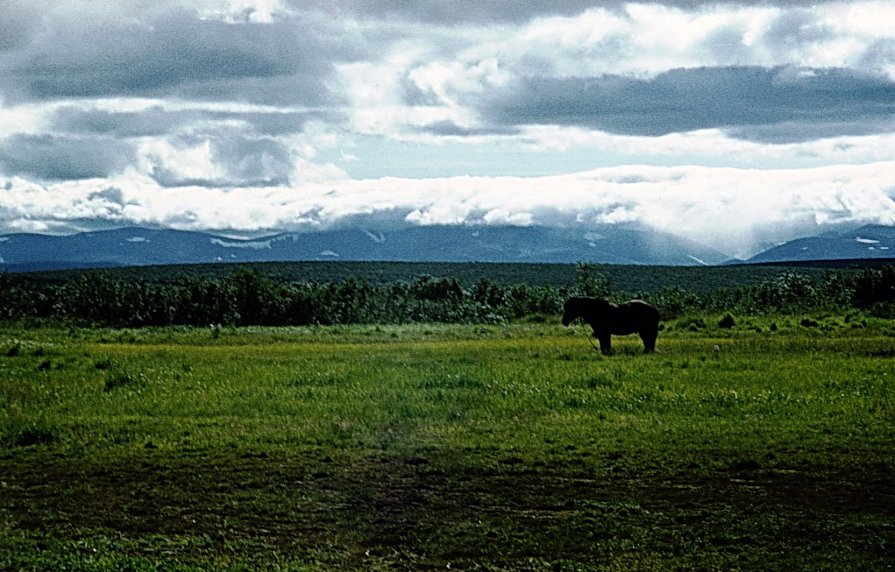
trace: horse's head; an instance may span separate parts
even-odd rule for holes
[[[562,319],[562,324],[566,327],[577,318],[582,316],[583,303],[584,299],[579,297],[573,297],[566,300],[564,307],[564,311]]]
[[[564,303],[564,313],[562,319],[563,326],[568,326],[577,318],[582,318],[587,322],[592,324],[602,316],[610,305],[608,301],[599,299],[584,297],[571,297]]]

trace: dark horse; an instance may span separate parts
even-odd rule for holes
[[[656,308],[640,300],[634,300],[617,305],[605,300],[585,297],[572,297],[565,302],[562,322],[565,327],[577,318],[581,318],[593,328],[593,336],[599,340],[601,353],[607,355],[612,353],[611,342],[611,335],[623,335],[638,333],[643,342],[645,353],[654,352],[658,333],[660,316]]]

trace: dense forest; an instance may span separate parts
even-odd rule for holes
[[[690,313],[750,315],[856,309],[880,316],[895,316],[895,267],[814,271],[776,268],[759,282],[754,280],[708,288],[701,284],[693,270],[711,274],[712,269],[639,269],[641,274],[664,272],[667,280],[654,282],[655,288],[638,290],[619,288],[611,277],[617,269],[582,262],[576,266],[528,269],[541,279],[510,283],[505,276],[495,277],[470,264],[465,271],[478,271],[478,278],[449,276],[408,275],[403,279],[361,278],[351,275],[337,279],[295,278],[253,267],[231,267],[203,273],[199,269],[159,276],[159,269],[89,270],[48,275],[0,274],[0,319],[8,321],[53,320],[82,324],[127,327],[180,325],[203,326],[274,325],[387,324],[417,322],[496,323],[528,317],[536,319],[561,313],[564,300],[571,295],[597,296],[620,300],[638,296],[657,306],[666,321]],[[568,278],[566,284],[544,280],[548,270]],[[674,272],[680,272],[678,285],[672,285]]]

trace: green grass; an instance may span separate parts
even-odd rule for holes
[[[0,330],[0,569],[139,570],[270,569],[303,570],[356,569],[610,570],[648,569],[869,570],[895,566],[895,483],[892,448],[895,431],[895,331],[887,322],[820,317],[808,328],[794,317],[746,321],[731,330],[717,329],[718,316],[697,327],[691,318],[667,324],[655,355],[642,355],[637,338],[618,338],[616,356],[602,357],[591,349],[582,326],[565,329],[552,323],[501,327],[421,325],[394,327],[114,330]]]

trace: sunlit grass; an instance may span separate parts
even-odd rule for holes
[[[885,430],[892,414],[888,359],[892,339],[881,334],[845,337],[745,332],[733,337],[667,333],[656,355],[640,355],[637,338],[620,339],[615,357],[605,358],[593,352],[580,330],[541,326],[480,327],[412,326],[407,327],[269,330],[233,330],[216,339],[203,330],[126,332],[72,341],[63,332],[40,332],[33,340],[17,339],[24,352],[2,359],[3,439],[8,447],[22,427],[36,424],[53,433],[52,447],[107,454],[121,448],[146,446],[177,447],[244,446],[247,442],[275,446],[334,444],[361,449],[381,446],[461,448],[473,441],[480,446],[541,450],[557,440],[615,442],[649,449],[660,443],[698,449],[705,441],[692,436],[713,434],[715,448],[733,445],[752,433],[758,438],[791,441],[847,425],[851,435]],[[389,428],[402,426],[400,438]]]
[[[161,463],[177,472],[200,458],[240,471],[245,458],[263,454],[287,466],[298,455],[324,478],[312,504],[333,509],[349,501],[326,496],[348,494],[373,503],[383,482],[409,496],[402,478],[436,478],[455,511],[464,511],[467,474],[487,481],[491,515],[505,511],[502,502],[537,507],[541,501],[503,489],[503,473],[515,474],[522,492],[540,479],[612,481],[622,475],[633,484],[646,479],[688,488],[690,478],[729,480],[726,471],[761,470],[770,475],[803,471],[825,481],[853,472],[891,473],[891,443],[895,433],[892,358],[895,340],[885,323],[822,332],[782,318],[773,332],[768,321],[727,330],[709,327],[697,332],[671,324],[660,336],[658,354],[644,355],[637,337],[618,339],[615,356],[603,357],[592,349],[581,326],[565,329],[553,324],[497,326],[426,326],[195,330],[8,330],[0,333],[0,454],[21,471],[52,465],[54,457],[88,472],[95,466]],[[648,533],[637,526],[640,509],[626,509],[613,492],[603,506],[561,490],[549,502],[574,509],[569,515],[608,511],[624,530],[606,533],[595,546],[619,551],[612,566],[686,566],[696,554],[722,567],[737,558],[708,541],[682,549],[641,546]],[[470,539],[483,532],[504,548],[511,545],[511,530],[486,515],[478,524],[464,516],[421,539],[394,541],[407,550],[465,558],[469,566],[481,559],[483,547]],[[272,492],[286,485],[275,470],[252,502],[240,518],[263,518],[277,505]],[[324,560],[344,564],[335,554],[358,554],[357,547],[332,536]],[[0,552],[20,542],[16,517],[8,516]],[[730,519],[715,515],[715,526],[731,528],[747,509],[732,507]],[[413,502],[436,508],[449,501],[422,493]],[[375,475],[378,481],[348,485],[355,471]],[[574,552],[557,532],[551,551]],[[480,557],[461,551],[461,537],[479,548]],[[263,542],[252,530],[239,534],[239,542]],[[247,558],[257,550],[241,545],[233,550]],[[166,544],[131,532],[132,541]],[[209,502],[234,502],[235,490]],[[895,522],[872,518],[873,526],[894,526]],[[399,460],[402,470],[377,468]],[[311,550],[298,536],[293,549]],[[844,519],[826,525],[851,527]],[[395,558],[409,566],[407,554]]]

